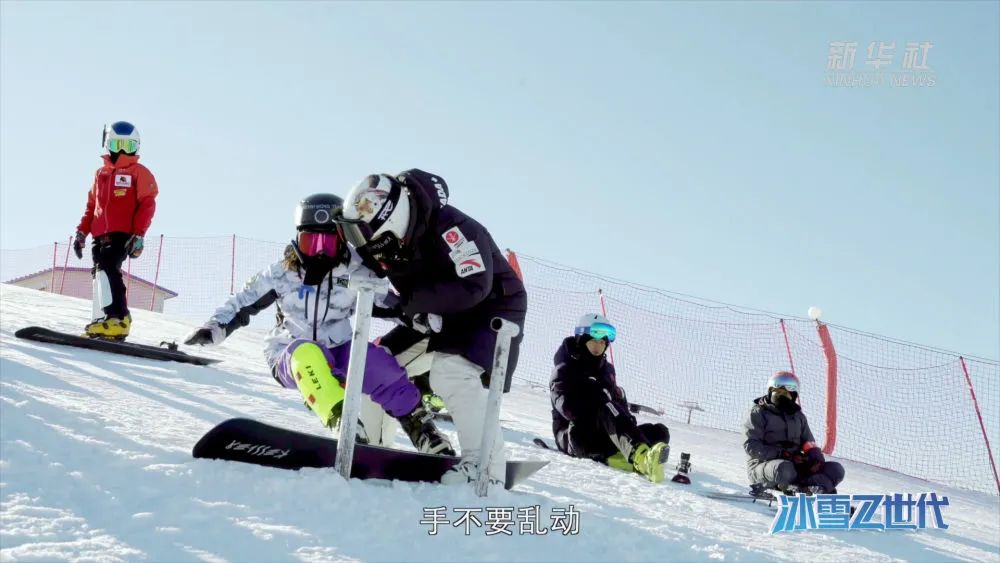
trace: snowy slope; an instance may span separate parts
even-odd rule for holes
[[[951,497],[944,514],[950,529],[913,532],[858,532],[767,534],[772,512],[758,507],[703,498],[704,491],[745,489],[740,435],[673,424],[673,453],[692,452],[694,486],[654,485],[598,465],[541,450],[529,444],[533,436],[551,437],[546,390],[517,386],[504,402],[505,436],[513,458],[551,459],[552,463],[515,491],[494,493],[486,502],[476,498],[470,489],[421,484],[345,481],[326,470],[285,471],[190,458],[190,448],[202,433],[224,418],[243,416],[323,434],[293,392],[279,388],[267,372],[259,348],[260,333],[239,331],[223,346],[203,353],[226,360],[212,368],[143,360],[19,340],[12,333],[21,326],[39,324],[76,333],[90,314],[88,302],[2,285],[0,297],[0,561],[279,561],[491,560],[495,561],[748,560],[959,560],[1000,561],[1000,509],[998,497],[953,489],[846,461],[845,492],[919,492],[934,490]],[[424,507],[527,507],[539,504],[543,525],[549,526],[552,510],[572,505],[580,512],[579,535],[518,535],[510,537],[485,534],[486,528],[443,527],[434,537],[423,523]],[[153,344],[182,337],[192,326],[158,314],[136,311],[132,339]]]

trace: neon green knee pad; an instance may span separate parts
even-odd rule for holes
[[[320,347],[313,343],[306,343],[297,347],[292,353],[290,362],[293,376],[306,404],[320,419],[324,426],[331,427],[339,422],[345,391],[343,386],[333,375],[325,355]]]

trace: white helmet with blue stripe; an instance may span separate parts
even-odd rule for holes
[[[140,142],[140,138],[138,130],[133,124],[123,121],[119,121],[105,126],[102,137],[102,145],[108,155],[123,152],[127,154],[134,155],[138,153]]]

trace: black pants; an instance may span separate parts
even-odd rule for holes
[[[657,442],[669,442],[669,429],[662,423],[646,423],[637,425],[635,419],[627,412],[621,412],[620,408],[614,412],[605,406],[596,409],[594,417],[571,422],[567,431],[557,433],[555,437],[559,449],[573,456],[589,458],[603,463],[610,457],[619,452],[629,457],[634,447],[640,444],[652,445]]]
[[[112,296],[112,303],[103,309],[106,317],[122,318],[129,313],[126,300],[126,288],[122,274],[121,267],[126,257],[126,244],[131,235],[127,233],[114,232],[95,237],[92,247],[92,256],[94,265],[92,271],[92,277],[95,277],[98,270],[105,272],[107,276]]]

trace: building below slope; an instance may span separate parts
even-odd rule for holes
[[[92,300],[92,278],[90,269],[77,267],[59,267],[47,269],[12,279],[3,283],[89,300]],[[163,313],[164,301],[177,297],[177,293],[139,277],[123,272],[123,276],[127,290],[129,307],[135,309],[149,310]]]

